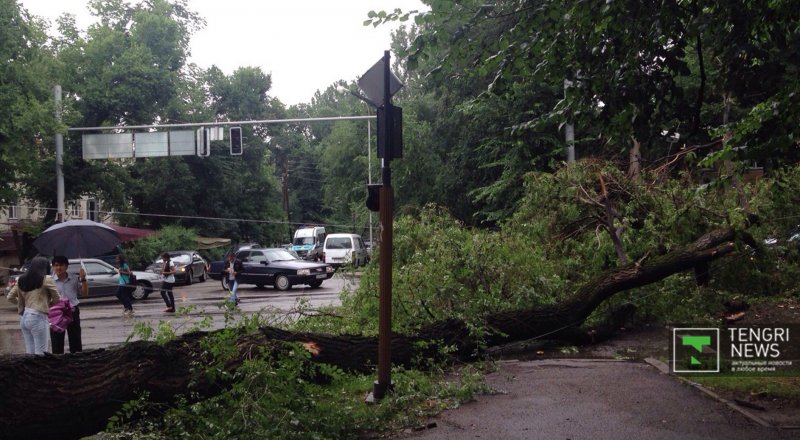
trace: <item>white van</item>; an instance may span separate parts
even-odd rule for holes
[[[356,267],[362,266],[367,264],[369,260],[368,253],[361,236],[356,234],[348,234],[338,233],[327,235],[324,243],[323,252],[323,259],[325,263],[334,266],[340,266],[344,264],[352,264]]]
[[[314,261],[322,260],[322,247],[326,233],[324,227],[306,226],[296,229],[291,249],[302,259]]]

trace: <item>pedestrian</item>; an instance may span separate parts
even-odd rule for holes
[[[12,288],[7,297],[9,301],[16,304],[18,313],[21,317],[20,326],[26,348],[26,353],[39,355],[48,351],[48,314],[50,306],[54,305],[59,299],[58,291],[50,274],[50,263],[45,257],[35,257],[31,262],[29,268],[19,279],[16,285]]]
[[[176,265],[171,259],[169,254],[165,252],[161,255],[163,264],[161,272],[162,280],[161,295],[165,302],[167,307],[163,312],[170,313],[175,313],[175,303],[173,291],[175,280]]]
[[[65,333],[68,337],[70,353],[82,352],[82,345],[79,304],[79,296],[88,297],[88,285],[85,270],[81,267],[77,275],[70,275],[67,270],[69,265],[69,261],[66,256],[55,256],[52,260],[52,264],[54,276],[53,277],[59,296],[63,299],[68,299],[73,309],[72,315],[73,320],[67,327],[66,332],[57,332],[51,329],[50,334],[53,354],[64,354]]]
[[[126,262],[126,258],[124,254],[118,254],[115,258],[118,267],[117,271],[119,274],[118,286],[116,296],[122,304],[124,308],[123,315],[126,316],[132,316],[134,312],[132,305],[132,301],[131,290],[129,284],[129,277],[131,273],[130,268]]]
[[[238,278],[240,273],[243,272],[243,264],[241,260],[237,259],[235,253],[230,253],[224,267],[225,276],[227,280],[228,287],[230,291],[229,301],[237,305],[240,303],[237,293],[238,285]]]

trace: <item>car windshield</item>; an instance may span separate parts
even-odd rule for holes
[[[173,263],[178,264],[185,264],[183,265],[189,264],[190,260],[190,256],[187,254],[179,254],[177,255],[171,255],[170,258]],[[158,256],[153,262],[153,264],[163,264],[163,260],[161,256]]]
[[[275,250],[270,250],[266,252],[267,259],[271,262],[280,261],[295,260],[296,258],[290,253],[284,250],[280,249],[273,249]]]
[[[314,237],[299,237],[294,240],[294,245],[313,245],[314,243]]]
[[[179,264],[183,264],[185,265],[190,263],[190,255],[184,254],[181,254],[177,255],[171,256],[171,259],[174,263]]]

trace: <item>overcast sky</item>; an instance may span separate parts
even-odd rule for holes
[[[264,72],[272,75],[271,96],[279,98],[286,105],[309,103],[316,90],[322,90],[338,79],[353,80],[364,73],[390,49],[390,34],[398,24],[365,27],[362,24],[370,10],[381,11],[427,9],[419,0],[188,0],[189,8],[203,16],[207,23],[206,28],[192,36],[190,61],[206,69],[215,63],[228,75],[241,66],[259,66]],[[87,0],[21,0],[23,7],[33,14],[55,22],[55,18],[66,12],[76,15],[78,27],[84,30],[94,21],[86,8]]]

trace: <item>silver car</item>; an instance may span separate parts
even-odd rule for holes
[[[89,297],[114,296],[117,291],[119,280],[119,275],[116,268],[102,260],[93,258],[87,258],[83,259],[69,259],[68,273],[72,276],[77,277],[80,270],[82,261],[85,268],[89,289]],[[145,300],[151,292],[160,290],[161,286],[161,280],[159,276],[152,273],[137,271],[132,271],[136,277],[135,288],[131,293],[135,300]],[[6,293],[15,285],[20,275],[14,275],[9,278]]]

